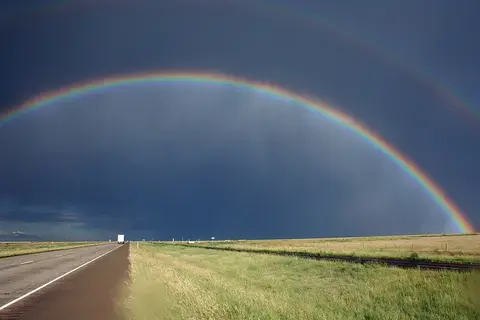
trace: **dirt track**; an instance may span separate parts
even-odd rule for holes
[[[0,312],[0,319],[45,320],[56,320],[65,319],[74,320],[78,319],[99,320],[122,319],[118,309],[119,288],[128,278],[128,245],[124,245],[90,264],[74,272],[61,280],[8,308]]]

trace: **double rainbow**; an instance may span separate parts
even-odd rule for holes
[[[406,156],[402,154],[379,136],[348,115],[332,108],[324,103],[290,92],[277,86],[225,75],[197,72],[152,72],[148,73],[115,76],[109,77],[71,86],[57,91],[42,94],[30,100],[0,116],[0,127],[7,122],[27,112],[33,111],[63,99],[82,95],[86,93],[103,89],[140,83],[165,82],[194,82],[224,84],[251,89],[272,96],[294,102],[311,111],[318,112],[326,118],[344,127],[374,146],[422,186],[431,199],[445,211],[458,231],[462,233],[475,233],[475,228],[466,216],[437,184],[430,178],[412,161]]]

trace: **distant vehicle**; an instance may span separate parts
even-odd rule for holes
[[[118,244],[124,244],[125,242],[124,235],[122,234],[118,234],[117,240]]]

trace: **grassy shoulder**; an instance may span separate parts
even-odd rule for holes
[[[69,249],[74,248],[95,245],[100,244],[100,242],[5,242],[0,244],[0,258],[29,254],[38,253],[57,250]]]
[[[307,260],[298,258],[207,250],[199,248],[187,248],[179,246],[160,246],[141,244],[139,248],[131,245],[131,280],[128,297],[125,301],[124,311],[129,319],[350,319],[480,319],[480,303],[477,298],[480,293],[480,275],[476,273],[466,273],[408,270],[369,265]]]
[[[425,235],[403,236],[375,237],[353,238],[307,239],[261,240],[223,241],[201,242],[194,244],[197,246],[238,249],[262,252],[296,253],[300,254],[305,253],[321,256],[348,256],[378,258],[412,259],[424,261],[471,263],[480,263],[480,233],[467,235]]]

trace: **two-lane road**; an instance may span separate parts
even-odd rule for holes
[[[97,257],[118,247],[118,244],[103,244],[77,248],[54,251],[4,258],[0,258],[0,309],[8,303],[45,284],[86,263]]]

